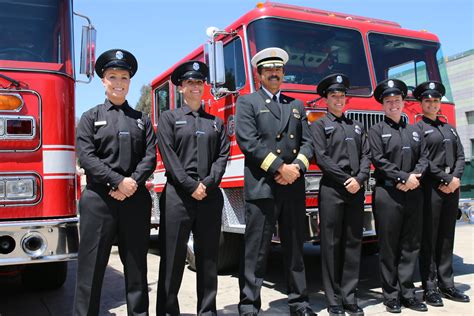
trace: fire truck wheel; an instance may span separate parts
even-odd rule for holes
[[[59,288],[63,285],[66,279],[67,275],[67,262],[50,262],[52,263],[31,264],[24,267],[22,271],[22,284],[27,288],[35,290],[51,290]]]
[[[238,267],[241,253],[243,245],[243,235],[235,233],[221,232],[218,254],[218,273],[221,274],[225,273],[232,272]],[[195,255],[193,248],[193,239],[191,235],[188,242],[187,253],[187,260],[189,269],[196,271]]]

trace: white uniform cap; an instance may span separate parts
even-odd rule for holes
[[[262,50],[255,54],[251,61],[253,67],[258,67],[262,66],[265,67],[280,67],[284,66],[287,62],[289,58],[288,53],[284,50],[280,48],[274,47],[269,47],[271,48],[266,48]]]

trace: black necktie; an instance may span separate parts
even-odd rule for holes
[[[402,126],[399,126],[400,138],[401,136],[402,149],[401,153],[402,157],[401,170],[407,172],[408,172],[412,171],[411,160],[412,154],[409,135],[405,134],[410,132],[405,128],[402,128]]]
[[[445,150],[445,163],[448,168],[449,166],[449,169],[448,173],[450,173],[449,171],[453,170],[455,161],[454,156],[454,144],[451,140],[451,139],[446,136],[449,135],[450,131],[446,131],[446,129],[444,129],[448,126],[439,124],[435,127],[437,127],[443,137],[443,142]]]
[[[202,129],[201,120],[199,112],[192,112],[195,117],[196,134],[197,140],[197,172],[200,180],[203,180],[208,174],[208,169],[207,162],[208,164],[207,153],[208,155],[206,143],[205,133]]]
[[[274,100],[272,101],[279,103],[279,101],[277,95],[273,95],[272,99]]]
[[[343,128],[345,136],[345,140],[347,145],[347,149],[349,157],[350,166],[352,171],[351,176],[354,176],[358,173],[359,169],[359,155],[355,141],[353,128],[352,130],[351,126],[347,125],[347,124],[344,119],[341,119],[341,124]]]
[[[127,125],[127,121],[126,116],[121,107],[117,107],[118,114],[119,146],[119,165],[123,172],[126,173],[128,172],[131,164],[131,153],[132,155],[131,140],[130,133]]]

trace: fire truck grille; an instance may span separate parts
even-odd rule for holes
[[[385,115],[383,112],[379,111],[354,111],[350,110],[345,113],[346,117],[350,118],[351,119],[356,120],[362,123],[366,132],[374,125],[378,123],[384,119]],[[406,124],[408,121],[408,117],[404,114],[402,114],[402,119]]]

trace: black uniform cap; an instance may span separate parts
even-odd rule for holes
[[[350,82],[348,77],[341,73],[332,74],[327,76],[321,80],[318,84],[317,89],[317,93],[322,97],[326,98],[328,93],[332,91],[338,91],[346,93],[350,86]]]
[[[111,49],[101,54],[97,59],[95,66],[95,70],[97,74],[100,78],[103,78],[104,71],[109,68],[113,68],[126,70],[130,72],[130,77],[133,77],[137,70],[138,64],[136,58],[129,52],[125,50],[121,49]]]
[[[397,79],[386,79],[378,84],[374,92],[374,97],[378,102],[382,104],[385,97],[390,96],[401,95],[404,100],[407,94],[407,88],[406,84],[402,81]]]
[[[421,101],[425,98],[442,98],[445,94],[445,88],[443,84],[439,82],[435,81],[428,81],[418,85],[415,89],[413,93],[413,95],[417,100]]]
[[[198,61],[189,61],[183,63],[175,68],[171,76],[171,80],[173,84],[177,86],[180,85],[183,80],[191,79],[200,80],[205,80],[208,75],[208,67],[205,63]]]

